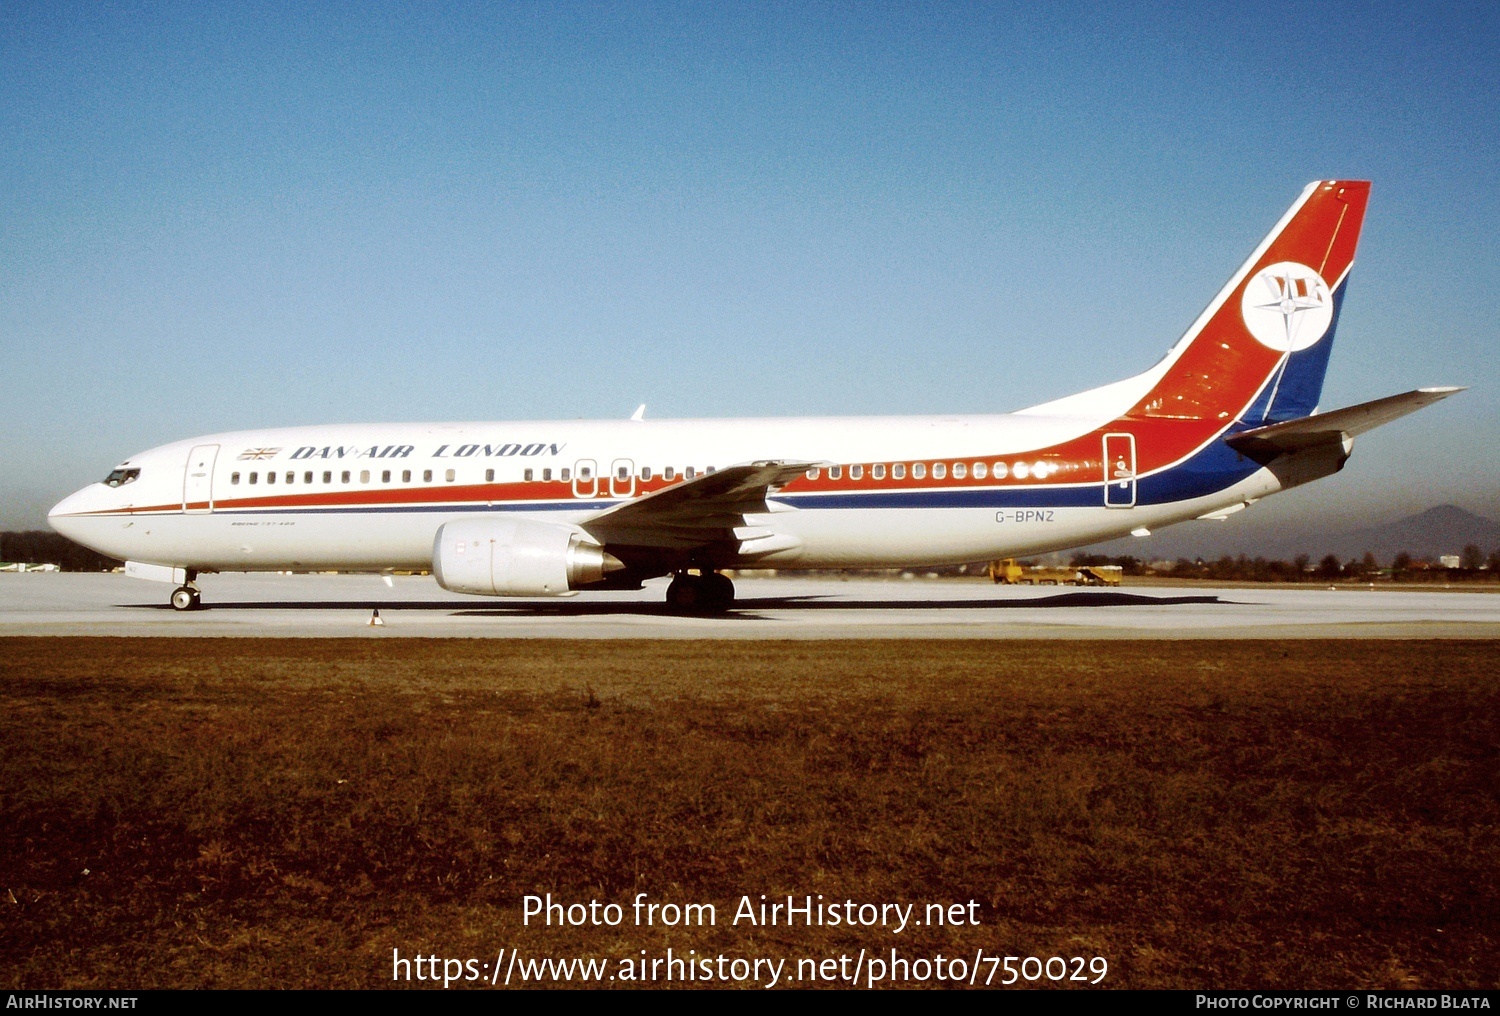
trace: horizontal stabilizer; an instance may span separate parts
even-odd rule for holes
[[[1441,400],[1465,388],[1448,386],[1424,388],[1325,413],[1245,431],[1224,439],[1226,444],[1255,461],[1265,463],[1283,455],[1293,454],[1317,446],[1344,441]]]

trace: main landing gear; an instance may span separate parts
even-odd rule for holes
[[[676,610],[686,612],[718,612],[728,610],[734,605],[735,593],[732,581],[724,575],[711,571],[706,571],[696,575],[681,571],[674,576],[667,590],[666,599],[668,606]]]

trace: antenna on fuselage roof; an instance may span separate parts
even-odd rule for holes
[[[643,403],[639,405],[635,412],[631,415],[630,420],[635,422],[639,422],[643,420],[646,409],[646,404]]]

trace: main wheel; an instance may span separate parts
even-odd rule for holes
[[[735,595],[734,585],[728,577],[715,572],[703,576],[702,581],[704,596],[704,606],[708,609],[718,611],[728,610],[733,606]]]
[[[675,610],[686,612],[723,611],[733,606],[735,593],[732,581],[721,574],[712,572],[699,576],[680,573],[674,577],[667,590],[666,603]]]
[[[681,611],[693,611],[701,608],[703,599],[703,590],[700,580],[696,577],[679,572],[672,580],[667,590],[666,601],[669,607]]]
[[[170,604],[176,611],[185,611],[194,609],[201,603],[198,591],[186,586],[181,586],[174,590],[170,597]]]

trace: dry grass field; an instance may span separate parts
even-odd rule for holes
[[[1500,987],[1500,667],[1495,642],[718,642],[16,638],[0,640],[0,984],[8,987],[387,986],[392,952],[489,959],[502,947],[540,956],[639,956],[640,950],[796,958],[899,947],[903,955],[1105,956],[1109,985],[1143,987]],[[899,903],[979,900],[980,927],[877,929],[730,927],[740,894]],[[523,928],[520,898],[535,891],[570,901],[716,903],[716,927]]]

